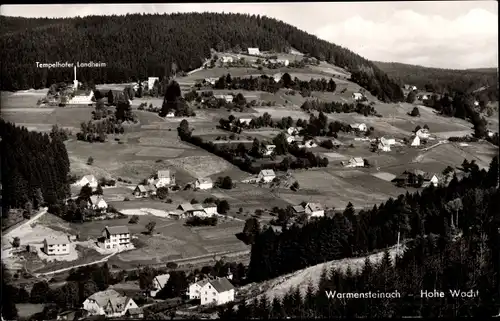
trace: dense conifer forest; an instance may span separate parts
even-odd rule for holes
[[[406,247],[404,254],[398,257],[394,265],[387,250],[380,264],[374,264],[367,259],[361,272],[348,269],[346,273],[324,270],[317,289],[310,286],[305,296],[293,289],[281,300],[258,299],[250,304],[239,304],[237,311],[232,305],[220,310],[221,319],[250,318],[373,317],[423,316],[428,317],[489,316],[497,314],[500,308],[499,286],[500,256],[500,228],[498,176],[498,156],[491,161],[489,170],[480,170],[475,166],[470,167],[468,176],[459,181],[455,175],[448,187],[426,188],[420,193],[402,195],[368,211],[361,211],[356,216],[352,206],[348,206],[343,215],[336,215],[332,218],[322,218],[301,228],[293,227],[276,236],[271,228],[257,235],[252,250],[248,281],[262,281],[327,261],[346,257],[365,255],[375,250],[394,245],[399,230]],[[401,298],[393,299],[328,299],[326,291],[345,293],[387,292],[398,291]],[[433,299],[420,298],[421,290],[446,292],[445,298]],[[470,291],[471,295],[459,298],[451,298],[450,290]]]
[[[420,66],[398,63],[374,62],[374,64],[402,85],[407,84],[415,86],[420,90],[441,93],[446,92],[453,95],[455,92],[474,93],[478,100],[494,101],[498,101],[498,70],[494,68],[473,69],[461,70],[430,68]]]
[[[53,204],[63,200],[69,195],[68,175],[70,167],[67,151],[63,142],[64,136],[54,131],[51,135],[28,131],[25,127],[19,127],[0,119],[0,123],[2,178],[2,213],[5,218],[8,214],[8,208],[23,208],[28,201],[36,208],[44,204]]]
[[[93,16],[52,20],[46,19],[0,17],[1,32],[0,45],[3,49],[0,58],[3,62],[1,90],[14,90],[46,87],[55,82],[72,80],[72,68],[38,69],[35,63],[74,62],[103,62],[107,64],[107,68],[79,68],[79,80],[100,83],[121,83],[151,76],[171,75],[173,64],[178,71],[185,71],[197,68],[209,57],[211,48],[221,51],[238,48],[258,47],[264,51],[286,52],[291,48],[348,69],[360,80],[366,83],[367,89],[384,100],[400,101],[404,99],[401,89],[371,62],[346,49],[318,38],[283,22],[268,17],[237,14],[195,13],[160,15]]]

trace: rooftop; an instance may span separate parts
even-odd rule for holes
[[[159,170],[157,173],[158,178],[170,178],[170,170]]]
[[[309,203],[305,206],[308,207],[309,207],[310,210],[314,212],[315,211],[319,211],[323,210],[323,208],[321,204],[317,203]]]
[[[97,292],[93,294],[86,299],[90,300],[94,300],[99,306],[104,307],[110,299],[115,298],[122,297],[122,295],[115,290],[111,289],[108,289],[108,290]]]
[[[155,278],[163,289],[164,285],[165,286],[169,279],[170,278],[170,274],[163,274],[161,275],[157,275]]]
[[[200,184],[212,184],[212,179],[210,177],[206,177],[204,178],[198,178],[199,185]]]
[[[128,227],[126,226],[107,226],[106,225],[105,230],[107,230],[109,234],[113,235],[118,234],[126,234],[130,233]]]
[[[274,170],[261,170],[261,174],[264,176],[276,176]]]
[[[293,206],[292,208],[295,212],[300,213],[305,211],[304,207],[301,205],[295,205],[297,206]]]
[[[229,281],[227,278],[220,278],[213,280],[209,280],[209,283],[215,288],[217,292],[221,293],[222,292],[230,291],[230,290],[234,289],[234,287]]]
[[[60,237],[46,238],[45,240],[47,244],[47,245],[51,245],[66,244],[70,243],[68,238],[66,237],[62,237],[62,236]]]

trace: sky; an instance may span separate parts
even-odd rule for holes
[[[318,37],[346,48],[370,60],[413,64],[431,67],[457,69],[498,67],[498,1],[426,1],[358,2],[232,3],[136,4],[79,4],[57,5],[1,5],[0,15],[30,17],[68,17],[92,15],[103,15],[135,13],[215,12],[261,14],[284,21]]]

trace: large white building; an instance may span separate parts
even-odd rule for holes
[[[415,134],[420,138],[423,139],[428,139],[430,136],[430,134],[428,130],[424,128],[419,129]]]
[[[171,174],[170,170],[159,170],[155,176],[157,176],[147,181],[152,185],[153,185],[157,188],[168,186],[172,184],[175,184],[175,177]]]
[[[420,146],[420,137],[417,135],[415,135],[415,136],[411,138],[411,146]]]
[[[248,48],[248,54],[253,55],[260,55],[260,51],[259,48]]]
[[[258,181],[262,181],[262,180],[267,183],[273,181],[273,180],[276,176],[274,170],[261,170],[259,174],[257,179]]]
[[[93,176],[95,175],[84,175],[80,180],[75,183],[75,185],[79,186],[83,186],[82,187],[88,184],[89,184],[90,187],[95,188],[97,187],[98,183],[97,179]]]
[[[121,317],[125,315],[129,309],[137,309],[138,305],[130,298],[122,295],[116,291],[112,289],[108,289],[108,290],[97,292],[88,297],[83,303],[83,309],[88,312],[89,315],[103,315],[109,318],[114,317]]]
[[[206,305],[210,304],[219,305],[225,304],[229,302],[234,301],[235,293],[235,289],[233,285],[229,281],[227,278],[218,278],[213,280],[209,280],[203,285],[199,291],[200,293],[200,297],[201,305]]]
[[[101,235],[104,237],[104,248],[109,249],[120,249],[129,247],[131,243],[130,238],[130,234],[129,230],[127,226],[106,226]]]
[[[312,217],[320,217],[324,216],[324,210],[320,203],[307,203],[306,207],[305,205],[305,213]]]
[[[66,237],[59,237],[55,238],[45,238],[44,241],[44,251],[46,254],[51,256],[56,255],[65,255],[70,253],[70,242],[68,238]]]

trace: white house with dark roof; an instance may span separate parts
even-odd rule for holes
[[[89,200],[88,205],[89,207],[95,210],[100,209],[100,210],[107,209],[108,205],[104,199],[102,195],[92,195]]]
[[[201,305],[206,305],[210,304],[221,305],[230,302],[234,301],[235,293],[235,288],[227,278],[218,278],[213,280],[208,280],[208,282],[203,285],[200,290],[200,297]]]
[[[103,315],[109,318],[114,317],[121,317],[125,315],[129,309],[137,309],[138,305],[130,298],[122,295],[115,290],[109,288],[108,290],[97,292],[88,297],[83,303],[83,309],[88,312],[89,315]]]
[[[194,283],[190,284],[186,293],[190,300],[199,299],[201,298],[201,289],[202,289],[204,285],[208,283],[208,281],[206,278],[205,280],[195,281]]]
[[[362,123],[354,123],[350,125],[351,128],[362,132],[366,132],[367,131],[367,127],[366,124]]]
[[[130,239],[131,239],[129,230],[127,226],[106,226],[102,232],[102,236],[104,240],[103,244],[105,249],[120,249],[129,247],[131,243]]]
[[[356,92],[352,94],[352,98],[356,101],[358,101],[362,99],[363,98],[363,94],[358,92]]]
[[[214,203],[208,203],[203,205],[204,210],[207,214],[208,216],[212,216],[218,214],[217,209],[217,205]]]
[[[48,255],[52,256],[57,255],[65,255],[70,254],[70,243],[69,238],[65,237],[58,237],[56,238],[45,238],[43,244],[44,242],[44,252]]]
[[[417,135],[415,135],[415,136],[411,138],[411,142],[410,145],[416,147],[416,146],[420,146],[420,137]]]
[[[430,135],[430,134],[428,130],[424,128],[420,128],[415,134],[417,134],[415,135],[422,139],[428,139]]]
[[[297,135],[299,133],[299,129],[296,127],[290,127],[287,129],[287,133],[290,135]]]
[[[206,177],[204,178],[198,178],[195,183],[195,188],[202,189],[200,190],[205,190],[213,188],[213,182],[211,178],[210,177]]]
[[[153,290],[150,291],[150,295],[151,297],[155,297],[160,290],[164,288],[164,287],[167,283],[170,277],[170,274],[167,273],[167,274],[158,275],[154,277],[153,282]]]
[[[438,186],[439,181],[438,177],[434,174],[430,173],[425,173],[421,176],[423,176],[423,182],[422,187],[428,187],[426,186],[432,185],[436,187]]]
[[[324,210],[321,204],[317,203],[307,203],[306,207],[305,205],[305,213],[312,217],[320,217],[324,216]]]
[[[83,186],[82,187],[88,184],[90,187],[95,188],[97,187],[98,183],[98,182],[94,175],[84,175],[80,180],[75,183],[75,185],[79,186]]]
[[[170,170],[159,170],[157,173],[157,182],[155,182],[155,185],[157,188],[169,185],[171,184],[171,174]]]
[[[137,185],[133,192],[133,195],[137,197],[145,197],[156,194],[156,187],[153,185],[146,185],[141,184]]]
[[[274,170],[269,170],[271,169],[265,170],[261,170],[260,173],[259,172],[257,180],[260,181],[262,180],[267,183],[267,182],[271,182],[276,176]]]
[[[239,118],[239,123],[242,124],[249,125],[252,120],[252,118]]]
[[[206,216],[206,212],[201,204],[196,204],[184,203],[179,205],[178,210],[182,210],[184,212],[185,216],[197,216],[202,217]]]

